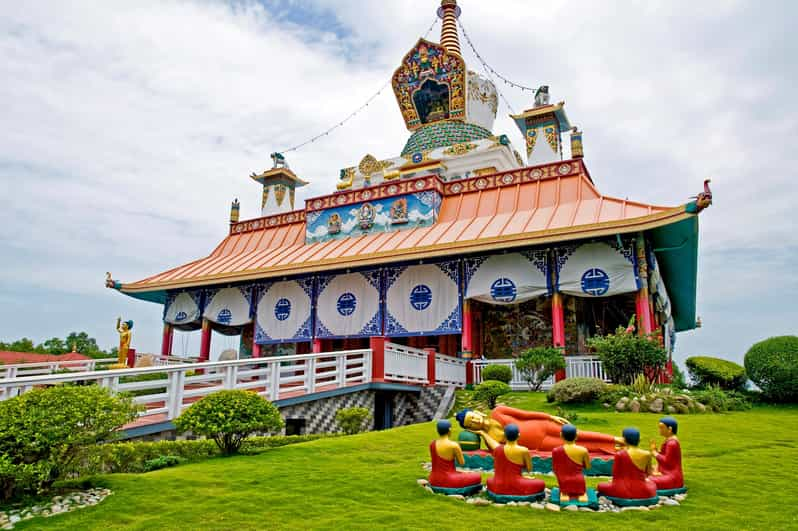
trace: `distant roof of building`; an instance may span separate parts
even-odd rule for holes
[[[79,361],[92,359],[88,356],[74,352],[60,355],[44,354],[24,352],[6,351],[0,351],[0,363],[5,364],[37,363],[61,361]]]

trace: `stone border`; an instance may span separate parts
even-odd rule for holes
[[[38,517],[48,517],[96,505],[112,494],[111,490],[103,488],[94,488],[86,491],[77,491],[62,495],[56,495],[47,503],[42,503],[29,507],[7,511],[0,511],[0,529],[5,530],[13,529],[16,523]]]

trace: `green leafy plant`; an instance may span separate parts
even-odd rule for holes
[[[481,372],[482,381],[491,380],[499,381],[509,385],[512,378],[512,371],[511,367],[504,365],[492,364],[484,367]]]
[[[565,403],[587,403],[595,400],[606,391],[607,384],[598,378],[568,378],[557,383],[551,388],[547,394],[547,399],[550,402]]]
[[[604,370],[613,382],[628,385],[641,373],[646,375],[650,381],[655,381],[667,362],[667,352],[660,344],[656,335],[639,336],[634,331],[633,326],[617,328],[615,334],[594,337],[588,340],[588,344],[597,354],[601,360]]]
[[[367,408],[359,407],[341,408],[336,412],[335,419],[338,424],[344,432],[349,435],[364,431],[364,425],[371,417],[371,413]]]
[[[691,391],[691,395],[694,400],[701,403],[708,409],[714,412],[736,411],[747,410],[751,408],[751,401],[745,394],[732,390],[725,391],[720,387],[716,385],[711,385],[703,389]]]
[[[762,391],[766,398],[778,402],[798,402],[798,336],[776,336],[754,344],[745,355],[744,365],[749,377]]]
[[[673,362],[672,367],[672,377],[670,385],[673,389],[680,390],[687,388],[687,382],[684,373],[676,362]]]
[[[560,349],[552,347],[536,347],[524,351],[519,358],[516,359],[515,365],[532,391],[539,391],[543,383],[558,371],[564,369],[566,365],[565,359]]]
[[[180,432],[190,431],[195,434],[205,436],[214,440],[222,452],[227,455],[237,453],[246,437],[256,432],[274,432],[282,429],[284,424],[278,410],[272,403],[255,393],[242,390],[224,390],[208,395],[192,405],[173,422]]]
[[[122,395],[111,395],[109,391],[97,386],[75,386],[69,385],[37,389],[0,403],[0,455],[4,456],[4,484],[3,491],[16,493],[44,491],[57,479],[63,477],[83,448],[116,438],[120,427],[136,418],[137,408],[129,397]]]
[[[186,460],[178,456],[168,455],[164,456],[160,456],[156,458],[148,460],[143,463],[143,471],[147,472],[175,466],[184,462]]]
[[[635,377],[630,386],[630,390],[635,394],[642,395],[653,392],[656,388],[654,384],[650,382],[646,376],[641,373]]]
[[[747,376],[744,367],[736,363],[726,360],[718,358],[702,356],[688,357],[685,362],[691,378],[697,387],[719,386],[721,388],[727,390],[742,389],[747,381]]]
[[[474,399],[487,404],[490,409],[495,408],[497,398],[510,392],[511,388],[505,382],[494,380],[485,380],[477,386],[474,395]]]

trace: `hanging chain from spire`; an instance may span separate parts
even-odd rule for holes
[[[513,107],[506,98],[491,75],[490,71],[484,67],[484,62],[482,71],[485,75],[493,84],[497,92],[503,103],[507,108],[511,114],[517,114]],[[465,36],[465,32],[461,24],[460,26]]]
[[[300,143],[277,152],[283,154],[296,151],[307,145],[327,136],[332,132],[341,127],[369,106],[369,104],[377,98],[392,82],[392,76],[389,76],[387,81],[371,96],[361,105],[336,124],[330,127],[324,131]],[[422,38],[427,38],[437,23],[438,17],[436,16]]]
[[[522,90],[523,91],[537,91],[537,88],[528,87],[514,82],[501,75],[487,63],[477,51],[460,19],[458,21],[459,27],[461,28],[464,37],[470,48],[476,57],[485,69],[490,72],[499,79],[501,79],[505,84]]]

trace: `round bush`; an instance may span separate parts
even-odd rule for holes
[[[281,429],[284,424],[278,410],[272,403],[255,393],[243,390],[225,390],[210,394],[193,404],[173,422],[180,432],[190,431],[213,439],[224,454],[232,454],[238,451],[246,437],[256,432],[275,432]]]
[[[549,391],[547,395],[548,402],[569,403],[587,403],[595,400],[607,390],[607,384],[598,378],[568,378],[555,384]]]
[[[365,422],[371,418],[371,413],[368,408],[359,407],[341,408],[336,412],[335,419],[338,424],[344,432],[349,435],[363,431]]]
[[[745,355],[744,365],[749,377],[762,391],[768,399],[780,402],[798,402],[798,336],[776,336],[754,344]]]
[[[504,365],[498,365],[494,364],[492,365],[488,365],[483,368],[481,373],[483,381],[490,380],[500,381],[506,384],[509,384],[512,378],[512,371],[511,367]]]
[[[474,399],[483,402],[487,403],[490,409],[494,408],[498,397],[510,392],[511,388],[504,382],[493,380],[485,380],[475,388]]]
[[[726,360],[718,358],[701,356],[687,358],[685,362],[691,377],[695,384],[700,387],[717,386],[725,390],[731,390],[743,388],[747,379],[746,373],[744,367],[736,363]]]

